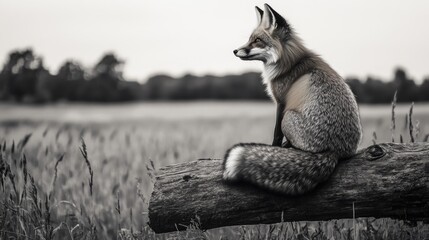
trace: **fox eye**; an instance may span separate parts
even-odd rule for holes
[[[256,38],[254,41],[256,42],[254,43],[258,43],[262,41],[260,38]]]

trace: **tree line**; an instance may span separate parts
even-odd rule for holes
[[[173,100],[268,100],[267,96],[261,81],[261,73],[249,72],[238,75],[215,76],[211,75],[199,76],[189,74],[176,78],[163,74],[152,76],[143,83],[124,79],[122,72],[124,62],[113,53],[105,53],[93,67],[86,68],[77,61],[71,60],[65,61],[56,73],[52,73],[45,68],[42,57],[35,54],[32,49],[14,50],[8,56],[0,72],[0,101],[32,103],[41,103],[65,101],[70,102],[109,102]],[[418,84],[406,74],[405,70],[397,67],[394,71],[394,77],[389,81],[368,77],[364,80],[353,78],[345,78],[359,103],[389,103],[392,99],[394,92],[397,91],[397,102],[408,102],[429,101],[429,77],[425,78],[422,83]]]

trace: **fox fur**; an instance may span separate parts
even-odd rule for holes
[[[241,181],[248,182],[269,190],[289,195],[296,195],[303,194],[312,190],[320,183],[327,180],[334,170],[339,160],[351,157],[356,151],[361,138],[361,125],[357,103],[351,90],[338,73],[334,70],[319,56],[304,46],[301,40],[286,20],[266,3],[263,11],[256,6],[258,25],[245,45],[234,51],[235,55],[243,60],[258,60],[264,62],[263,82],[266,86],[267,93],[278,106],[285,106],[281,108],[279,127],[288,144],[288,148],[263,144],[245,143],[236,144],[226,152],[223,165],[224,169],[223,178],[227,181]]]

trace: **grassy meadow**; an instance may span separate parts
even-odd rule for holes
[[[237,142],[271,142],[274,123],[275,105],[263,102],[196,102],[192,103],[146,103],[119,105],[74,105],[30,106],[0,105],[0,175],[1,179],[0,216],[0,239],[120,239],[132,236],[136,239],[153,239],[158,238],[171,239],[194,238],[223,239],[356,239],[415,239],[424,239],[429,236],[429,227],[421,223],[411,225],[404,222],[385,219],[359,219],[355,223],[351,220],[306,223],[306,222],[246,227],[229,227],[207,231],[191,230],[183,233],[155,236],[146,225],[148,204],[156,170],[166,165],[191,161],[201,158],[222,158],[226,149]],[[391,107],[387,105],[373,106],[360,106],[364,132],[361,147],[369,146],[374,142],[390,142],[392,138],[391,123]],[[419,104],[414,106],[411,120],[416,141],[427,141],[429,136],[429,105]],[[396,120],[395,141],[400,142],[400,134],[404,142],[410,141],[408,113],[411,105],[398,105],[395,110]]]

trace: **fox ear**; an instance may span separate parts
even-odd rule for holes
[[[265,9],[263,18],[262,22],[264,23],[264,27],[268,29],[273,28],[271,29],[275,29],[279,27],[288,27],[288,25],[285,19],[279,14],[271,7],[267,4],[264,4],[264,9]]]
[[[267,4],[264,4],[264,10],[266,10],[262,13],[264,13],[262,16],[261,24],[263,28],[268,29],[272,28],[272,27],[274,23],[274,17],[270,9]]]
[[[263,14],[264,13],[263,10],[256,6],[255,5],[255,10],[256,12],[258,25],[260,24],[262,20]]]

